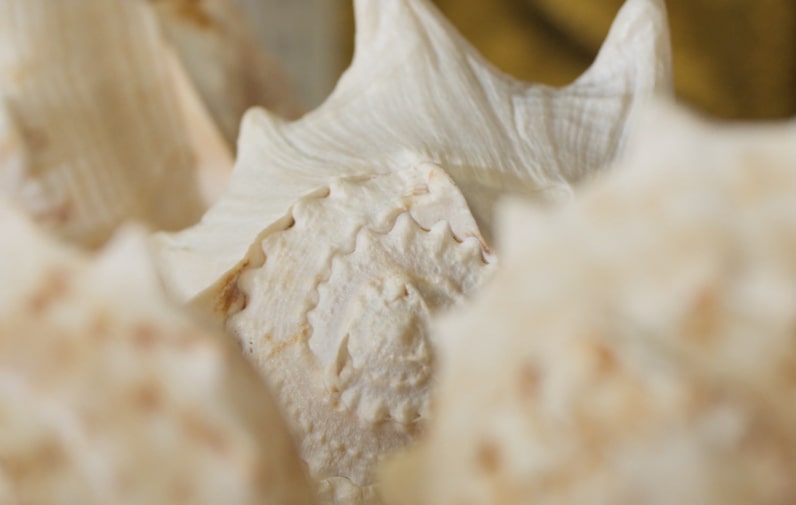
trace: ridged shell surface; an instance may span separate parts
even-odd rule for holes
[[[0,192],[59,236],[90,247],[102,243],[122,219],[138,218],[159,229],[179,229],[195,222],[203,209],[195,181],[193,156],[164,56],[164,48],[155,17],[145,5],[129,1],[77,0],[66,2],[43,0],[1,0],[0,5]]]
[[[571,184],[600,170],[620,152],[628,127],[627,120],[637,104],[655,94],[668,92],[671,83],[669,50],[665,11],[661,0],[631,0],[623,7],[594,65],[572,85],[559,89],[519,82],[498,72],[478,54],[426,0],[362,0],[355,3],[357,20],[355,59],[327,101],[298,121],[287,122],[256,108],[244,118],[234,176],[227,191],[199,225],[178,234],[157,237],[165,282],[180,299],[189,300],[235,268],[261,230],[284,215],[295,200],[324,186],[337,177],[398,171],[417,162],[432,162],[446,171],[463,193],[486,240],[492,236],[492,205],[499,196],[514,193],[541,201],[565,201],[572,192]]]
[[[409,442],[422,428],[434,367],[434,340],[427,335],[430,318],[476,291],[486,281],[494,262],[488,246],[493,201],[502,194],[516,193],[542,201],[556,201],[571,194],[571,184],[603,167],[622,147],[628,117],[636,103],[669,86],[667,33],[662,3],[650,0],[633,0],[623,9],[596,64],[572,86],[559,90],[516,82],[493,69],[454,30],[430,4],[423,0],[356,1],[357,45],[354,61],[327,102],[298,121],[288,123],[260,109],[249,112],[244,121],[236,166],[228,190],[197,226],[178,234],[159,234],[154,240],[164,280],[175,294],[217,316],[273,386],[301,444],[301,452],[327,503],[376,503],[373,468],[385,455]]]

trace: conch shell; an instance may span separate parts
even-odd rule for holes
[[[138,218],[159,229],[180,229],[196,221],[204,209],[194,173],[194,157],[177,100],[157,21],[146,5],[127,1],[89,0],[54,2],[47,0],[0,0],[0,192],[59,236],[89,247],[102,243],[123,219]]]
[[[540,85],[521,83],[497,71],[471,47],[427,0],[355,1],[357,22],[356,49],[353,62],[326,103],[297,121],[286,122],[262,109],[251,109],[244,118],[235,173],[226,194],[203,218],[200,224],[182,233],[157,237],[167,285],[181,300],[189,300],[235,268],[255,238],[265,227],[283,217],[295,200],[322,187],[337,177],[392,172],[428,160],[444,169],[460,187],[485,237],[491,238],[492,206],[497,196],[512,192],[538,200],[558,200],[571,194],[571,184],[607,165],[618,154],[625,137],[626,121],[636,105],[653,95],[670,92],[671,82],[669,44],[665,10],[662,0],[630,0],[622,9],[594,65],[571,85],[559,90]]]
[[[384,454],[410,441],[424,416],[432,367],[432,349],[426,330],[431,314],[456,304],[484,282],[494,261],[481,231],[491,232],[492,203],[498,195],[511,192],[551,201],[571,193],[570,184],[600,168],[615,156],[623,141],[627,117],[637,102],[669,86],[668,42],[662,1],[631,0],[622,11],[594,67],[572,85],[561,90],[517,83],[490,67],[425,0],[356,1],[358,27],[355,60],[326,103],[297,122],[285,122],[260,109],[249,112],[244,120],[236,168],[227,192],[197,226],[177,234],[159,234],[154,240],[165,282],[178,297],[217,315],[273,385],[301,443],[301,453],[329,500],[344,503],[373,503],[372,469]]]
[[[0,503],[49,504],[253,504],[311,505],[314,500],[297,453],[278,411],[262,381],[227,340],[204,331],[164,299],[155,273],[147,257],[145,237],[141,231],[126,230],[97,255],[90,258],[41,235],[23,216],[0,203],[0,234],[14,239],[0,241],[0,417]]]
[[[176,49],[182,64],[213,119],[231,147],[235,144],[241,119],[244,113],[249,107],[257,105],[266,107],[275,113],[287,118],[296,118],[303,111],[291,91],[287,76],[279,64],[261,48],[237,0],[138,0],[147,2],[155,9],[166,37]]]
[[[500,236],[506,241],[500,267],[491,284],[471,303],[438,324],[441,366],[428,433],[418,446],[388,464],[383,472],[384,494],[389,505],[576,503],[623,503],[713,505],[796,502],[796,414],[794,373],[796,364],[796,125],[721,127],[704,124],[667,107],[649,113],[620,168],[585,191],[574,207],[548,216],[515,205],[508,213]]]

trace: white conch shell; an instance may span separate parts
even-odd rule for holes
[[[481,284],[488,274],[491,257],[468,206],[480,211],[481,224],[489,229],[492,200],[502,191],[541,196],[570,191],[568,184],[612,159],[623,136],[626,116],[636,100],[668,85],[665,15],[660,1],[634,0],[624,9],[597,63],[582,79],[563,91],[522,86],[491,69],[424,0],[361,1],[356,3],[359,22],[356,59],[327,103],[298,122],[288,123],[254,110],[245,119],[236,169],[229,190],[196,227],[179,234],[156,236],[164,278],[182,300],[192,300],[217,314],[274,386],[301,442],[302,453],[314,477],[323,480],[328,499],[344,503],[374,502],[372,466],[387,452],[411,440],[423,415],[432,367],[431,345],[426,336],[427,321],[435,311],[451,306]]]
[[[0,234],[14,239],[0,241],[0,406],[0,502],[42,504],[255,504],[310,505],[314,500],[290,436],[265,386],[229,341],[200,329],[163,298],[158,280],[149,259],[143,232],[130,230],[114,240],[99,255],[89,258],[44,236],[32,224],[6,206],[0,204]]]
[[[335,177],[392,172],[410,166],[416,161],[429,161],[442,167],[460,187],[486,239],[491,237],[491,208],[496,196],[510,191],[540,199],[555,199],[570,193],[570,183],[601,168],[615,156],[623,140],[627,117],[638,101],[669,89],[671,77],[665,9],[661,0],[630,0],[622,9],[595,64],[571,86],[558,90],[538,85],[525,85],[498,72],[468,45],[426,0],[359,0],[355,3],[357,20],[355,59],[327,102],[297,122],[285,122],[260,110],[252,110],[244,117],[235,174],[225,195],[204,217],[200,225],[177,235],[158,237],[166,282],[180,299],[189,300],[239,264],[254,238],[269,224],[282,217],[296,199],[328,184]]]
[[[300,114],[301,110],[292,94],[284,70],[261,49],[249,24],[236,0],[140,0],[151,4],[157,13],[165,34],[177,50],[183,65],[217,125],[230,145],[234,145],[242,116],[249,107],[257,105],[263,106],[284,117],[295,118]]]
[[[92,247],[101,243],[124,218],[139,218],[158,228],[175,230],[196,222],[203,209],[193,171],[193,157],[173,88],[156,19],[147,7],[131,1],[77,0],[68,2],[0,0],[0,192],[63,237]]]
[[[547,217],[520,207],[512,209],[501,235],[507,240],[498,273],[474,303],[439,324],[441,368],[432,406],[433,416],[424,442],[389,464],[383,472],[386,503],[414,505],[563,503],[623,503],[713,505],[796,502],[796,414],[794,373],[796,360],[796,122],[783,126],[719,127],[704,125],[674,110],[656,109],[629,147],[622,167],[584,192],[574,207]]]

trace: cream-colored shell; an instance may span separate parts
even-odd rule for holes
[[[11,200],[59,236],[89,247],[102,243],[122,220],[136,217],[159,229],[179,229],[195,222],[204,210],[196,185],[193,154],[180,111],[155,16],[146,6],[130,1],[74,0],[67,2],[44,0],[0,0],[0,194]]]
[[[737,505],[753,503],[783,504],[796,502],[796,403],[796,341],[796,126],[719,127],[703,124],[676,111],[657,109],[647,120],[618,170],[583,193],[574,207],[548,216],[517,206],[503,225],[504,255],[493,282],[474,302],[439,324],[441,374],[432,406],[433,420],[424,441],[387,465],[383,473],[385,501],[390,505],[517,504],[634,504]]]
[[[143,233],[130,231],[112,241],[102,253],[89,258],[47,239],[18,213],[3,205],[0,209],[0,234],[13,239],[0,241],[0,396],[0,503],[49,504],[255,504],[310,505],[314,500],[295,449],[271,396],[256,374],[227,340],[205,331],[165,300],[148,256]]]
[[[431,315],[455,304],[481,284],[491,270],[492,259],[461,195],[444,172],[432,164],[423,164],[390,174],[342,178],[293,204],[288,214],[260,235],[240,270],[222,282],[204,302],[225,320],[226,331],[238,339],[246,354],[266,376],[294,428],[302,454],[327,503],[374,503],[372,471],[384,455],[406,444],[417,434],[425,414],[433,367],[432,345],[426,331]]]
[[[280,116],[295,118],[300,114],[301,110],[291,90],[285,71],[260,46],[252,29],[237,0],[138,0],[150,4],[156,11],[165,35],[178,52],[182,64],[216,124],[231,147],[235,145],[242,116],[248,108],[256,105],[266,107]]]
[[[594,65],[572,85],[559,89],[521,83],[497,71],[480,56],[426,0],[357,0],[355,4],[357,21],[356,48],[353,62],[326,103],[297,121],[288,123],[260,109],[251,110],[244,118],[235,173],[224,196],[195,227],[181,233],[156,237],[165,282],[180,300],[190,300],[237,266],[259,232],[283,216],[295,201],[342,176],[381,174],[403,170],[416,163],[431,162],[445,170],[460,188],[487,240],[491,239],[492,205],[499,194],[516,193],[541,201],[565,199],[571,192],[571,184],[605,166],[620,150],[627,128],[626,120],[636,105],[653,94],[668,92],[671,80],[668,35],[663,0],[630,0],[621,11]]]
[[[426,0],[357,1],[357,51],[354,62],[326,104],[297,122],[287,123],[259,110],[250,112],[244,122],[237,163],[228,191],[192,230],[154,238],[166,283],[181,297],[217,315],[273,386],[301,444],[301,452],[328,503],[375,503],[373,468],[386,454],[412,440],[424,419],[433,366],[433,343],[426,333],[431,316],[458,303],[485,281],[494,262],[478,227],[491,228],[491,202],[502,192],[515,192],[544,200],[570,194],[570,183],[610,161],[624,138],[626,116],[638,100],[669,84],[665,15],[659,1],[634,0],[623,10],[596,65],[572,86],[560,91],[517,83],[491,69]]]

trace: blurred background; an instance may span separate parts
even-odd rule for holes
[[[680,99],[713,116],[736,119],[784,118],[796,114],[796,0],[667,0],[672,38],[676,90]],[[441,10],[486,57],[505,72],[524,80],[556,85],[566,84],[579,75],[593,60],[623,0],[435,0]],[[350,60],[353,47],[353,18],[350,0],[240,0],[249,9],[250,17],[263,41],[288,68],[303,100],[308,106],[317,105],[328,93]],[[263,13],[280,11],[279,23]]]

